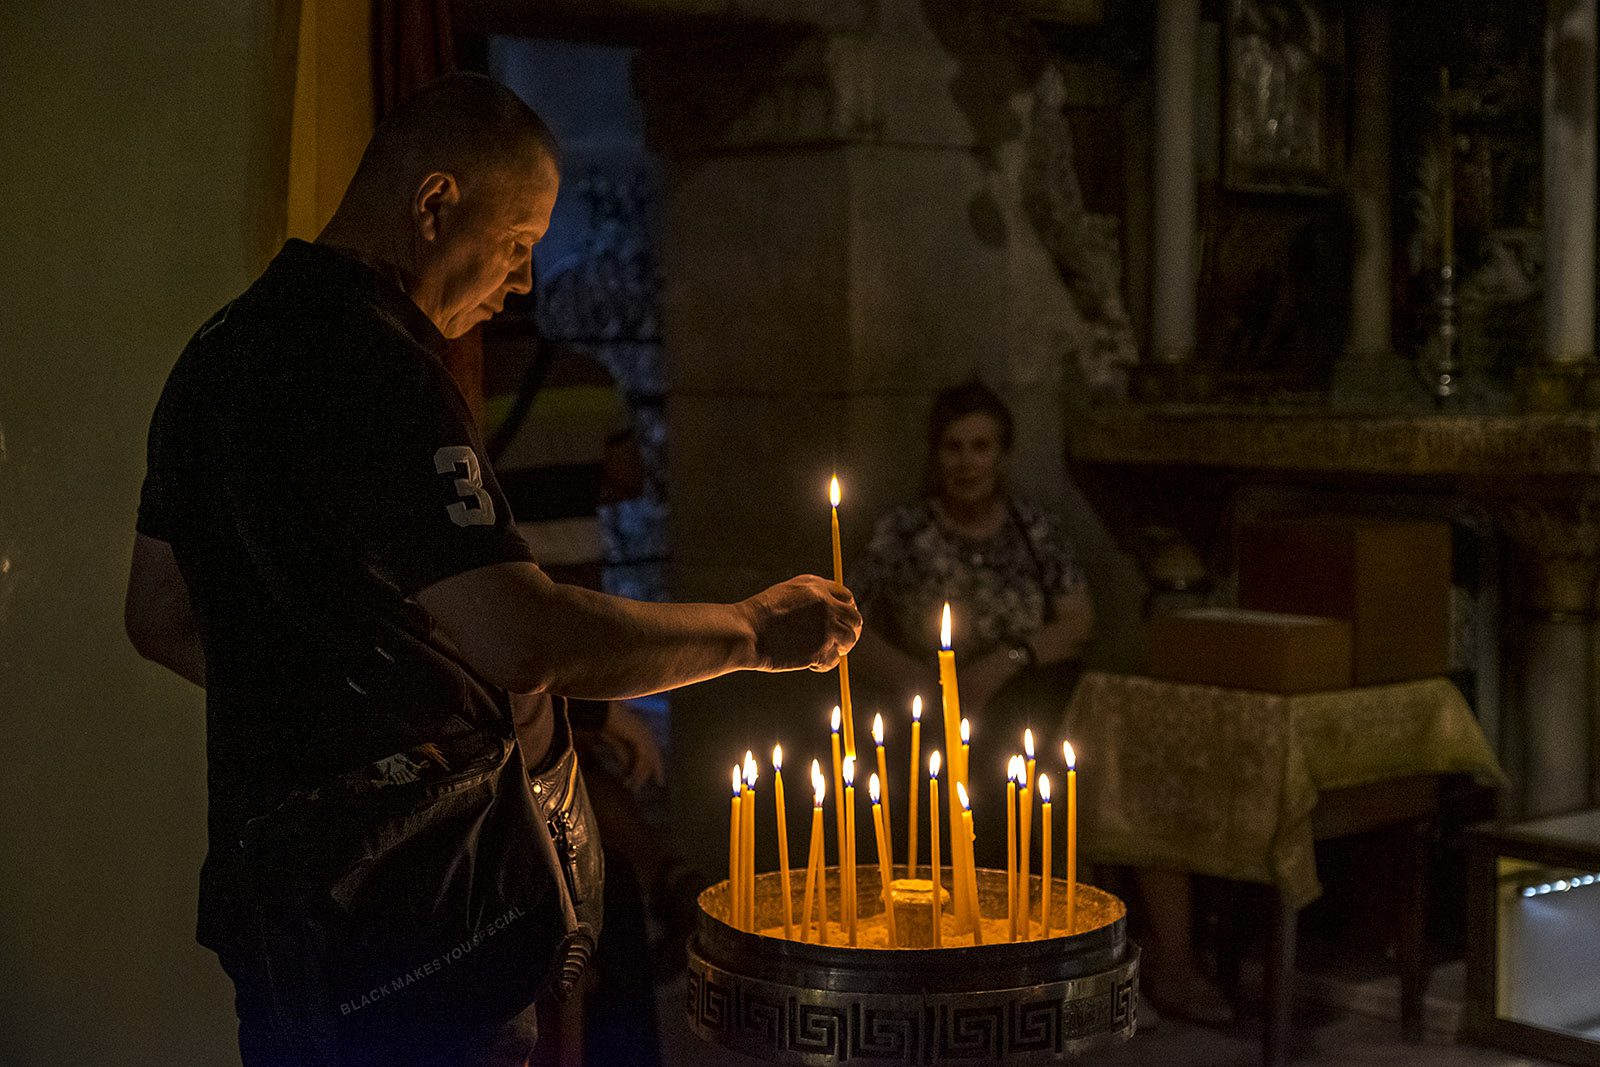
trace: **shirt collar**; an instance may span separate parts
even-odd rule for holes
[[[291,237],[285,244],[270,268],[337,300],[359,300],[371,305],[375,311],[394,322],[407,334],[437,357],[442,358],[448,342],[435,325],[398,284],[371,265],[341,250]]]

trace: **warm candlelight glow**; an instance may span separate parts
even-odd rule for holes
[[[875,713],[872,728],[872,734],[875,744],[880,747],[884,744],[884,730],[883,721],[881,713]]]
[[[835,474],[830,480],[829,491],[829,500],[832,507],[837,508],[841,501],[841,492],[839,480]]]
[[[772,761],[774,772],[773,790],[775,803],[775,814],[779,851],[779,868],[783,905],[783,926],[785,938],[793,938],[792,911],[792,894],[787,829],[786,801],[781,768],[783,755],[781,745],[775,744],[772,751]]]
[[[920,722],[923,708],[923,702],[920,694],[913,697],[912,706],[912,717],[914,722]]]
[[[1023,735],[1025,756],[1029,760],[1035,759],[1035,752],[1034,739],[1031,728],[1026,728]]]
[[[856,883],[854,785],[855,759],[853,755],[845,755],[842,765],[845,827],[841,890],[844,896],[843,907],[848,942],[853,948],[857,941],[857,913],[858,903]]]
[[[832,711],[830,729],[835,733],[840,733],[842,722],[842,713],[840,705],[835,705]]]
[[[871,803],[876,804],[880,803],[881,791],[879,776],[874,772],[869,776],[868,790]]]
[[[929,759],[929,818],[930,830],[929,841],[930,859],[932,942],[935,949],[942,946],[942,885],[939,824],[940,817],[938,791],[938,778],[941,766],[941,753],[936,749],[931,752]]]
[[[962,745],[969,745],[971,731],[969,719],[963,718],[960,720],[959,731],[960,740]]]
[[[740,766],[736,763],[732,768],[732,788],[735,796],[739,795],[742,782],[742,776]]]
[[[782,759],[783,754],[781,744],[776,744],[772,751],[772,764],[775,772],[781,773]]]
[[[802,942],[809,940],[812,908],[819,873],[822,869],[822,810],[825,793],[825,780],[818,760],[814,759],[811,765],[811,777],[814,796],[814,804],[802,910],[800,938]],[[824,902],[819,929],[819,940],[825,940],[826,907]]]
[[[947,601],[943,607],[941,626],[941,648],[948,650],[952,648],[952,622],[950,605]]]
[[[1039,775],[1038,786],[1040,797],[1042,802],[1047,804],[1051,802],[1051,794],[1049,777],[1047,773],[1043,773]]]
[[[842,769],[843,780],[846,788],[853,787],[853,783],[855,766],[855,760],[853,756],[845,756],[843,760]]]
[[[745,782],[753,788],[758,778],[758,766],[751,750],[747,750],[744,757],[743,765]]]
[[[929,762],[929,771],[930,777],[939,777],[942,761],[941,754],[939,750],[935,748],[930,755]]]
[[[912,731],[909,773],[907,782],[909,811],[908,820],[908,847],[906,872],[907,878],[915,878],[918,861],[919,815],[919,791],[917,782],[921,755],[921,728],[922,700],[921,695],[915,695],[912,704]]]
[[[736,764],[732,767],[732,796],[730,812],[728,901],[728,923],[736,927],[740,926],[743,896],[741,872],[742,868],[742,831],[741,798],[742,777],[740,765]]]
[[[1063,741],[1063,754],[1065,763],[1069,770],[1075,770],[1076,758],[1075,750],[1070,741]]]
[[[815,759],[812,762],[811,774],[815,805],[820,807],[824,802],[826,787],[825,778],[821,771],[819,761]]]
[[[1006,796],[1007,854],[1007,898],[1008,933],[1011,941],[1017,940],[1017,913],[1016,900],[1018,868],[1017,863],[1017,841],[1016,796],[1022,758],[1015,754],[1008,762]]]
[[[963,811],[970,811],[970,804],[968,795],[964,784],[958,782],[955,787],[957,792],[958,799]]]

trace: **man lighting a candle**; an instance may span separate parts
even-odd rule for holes
[[[625,699],[740,671],[830,670],[855,642],[861,622],[849,591],[819,577],[799,576],[734,604],[643,604],[549,581],[517,532],[465,402],[440,361],[446,345],[531,288],[531,250],[547,230],[560,179],[555,145],[544,123],[508,90],[479,75],[452,75],[421,90],[378,128],[333,219],[314,243],[290,241],[256,283],[199,329],[172,372],[153,419],[126,605],[127,632],[139,653],[206,688],[210,850],[201,876],[199,940],[217,952],[236,986],[245,1067],[291,1063],[438,1065],[523,1062],[533,1042],[533,990],[457,987],[530,930],[554,930],[541,959],[517,959],[519,984],[582,967],[583,913],[598,900],[597,844],[584,828],[581,778],[552,775],[571,755],[560,698]],[[318,850],[337,847],[331,826],[375,816],[337,798],[439,779],[482,757],[502,728],[516,760],[510,779],[486,772],[471,799],[515,828],[525,815],[507,783],[519,781],[533,848],[507,849],[470,889],[514,873],[547,907],[503,907],[452,942],[433,947],[434,922],[365,931],[393,954],[393,970],[338,993],[275,985],[339,970],[311,941],[274,942],[295,952],[295,966],[269,969],[253,902],[268,901],[281,931],[299,931],[282,857],[297,856],[315,871]],[[362,908],[458,882],[485,853],[410,852],[419,861],[385,881],[363,881]],[[476,849],[436,811],[450,849]],[[409,1010],[455,989],[452,1011]],[[279,1011],[294,995],[292,1023]],[[294,833],[302,809],[311,830]]]

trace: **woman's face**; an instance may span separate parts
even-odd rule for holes
[[[993,416],[984,412],[974,412],[952,421],[940,436],[936,456],[939,494],[952,501],[973,504],[988,500],[999,491],[1002,463],[1005,457],[1001,442],[1001,427]]]

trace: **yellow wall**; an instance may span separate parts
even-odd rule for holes
[[[374,102],[371,57],[370,0],[302,0],[296,72],[288,206],[288,235],[309,240],[316,236],[331,216],[353,173],[373,129]]]
[[[149,416],[166,373],[188,336],[211,312],[246,286],[282,230],[283,188],[274,189],[275,143],[287,144],[287,104],[276,135],[272,90],[292,56],[292,11],[287,0],[5,0],[0,6],[0,195],[4,236],[0,266],[0,554],[12,562],[0,585],[11,594],[0,618],[0,1036],[0,1065],[164,1066],[237,1063],[230,988],[211,955],[193,943],[196,875],[204,847],[204,759],[200,692],[137,658],[122,636],[120,611]]]

